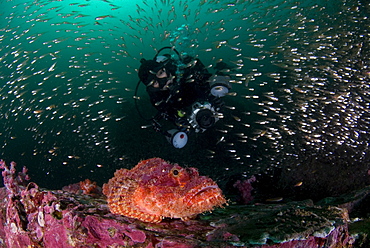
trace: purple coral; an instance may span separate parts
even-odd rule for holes
[[[252,192],[253,190],[252,183],[256,181],[256,177],[254,176],[252,176],[252,177],[246,180],[240,181],[242,180],[237,180],[233,185],[239,192],[240,199],[241,203],[245,204],[249,204],[253,199]]]
[[[50,191],[40,190],[37,184],[31,182],[27,184],[28,179],[27,170],[24,166],[22,172],[16,173],[16,165],[13,161],[8,168],[4,161],[0,161],[0,169],[3,169],[2,175],[4,179],[5,193],[2,189],[0,196],[2,195],[5,201],[6,210],[0,214],[0,239],[4,240],[7,247],[15,248],[20,247],[61,247],[65,248],[74,247],[89,247],[93,246],[102,247],[106,247],[118,244],[126,246],[133,246],[138,243],[142,243],[146,240],[146,236],[144,232],[137,229],[134,224],[123,224],[111,218],[102,218],[102,214],[108,214],[107,206],[103,211],[101,205],[94,205],[88,202],[95,199],[63,191]]]
[[[19,194],[21,191],[25,186],[30,179],[28,175],[27,176],[27,171],[28,171],[26,167],[23,167],[22,172],[19,172],[16,176],[16,171],[15,166],[16,168],[16,164],[15,162],[11,162],[10,164],[10,168],[6,165],[5,161],[1,160],[0,161],[0,169],[3,169],[2,176],[3,176],[4,184],[6,188],[9,195],[12,196]]]

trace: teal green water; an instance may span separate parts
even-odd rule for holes
[[[161,157],[172,162],[197,167],[201,171],[225,184],[232,175],[267,174],[275,168],[290,169],[321,157],[330,171],[340,159],[346,158],[349,166],[358,166],[366,172],[369,137],[369,22],[367,18],[370,8],[366,1],[292,1],[288,0],[194,1],[123,1],[96,0],[84,1],[15,1],[1,1],[0,47],[0,95],[0,135],[1,157],[7,161],[13,160],[28,167],[33,180],[44,187],[56,188],[88,178],[101,184],[109,179],[117,168],[130,168],[142,159]],[[190,134],[188,143],[184,149],[174,149],[162,135],[149,128],[141,128],[150,124],[139,116],[134,106],[134,91],[138,81],[137,72],[141,58],[152,58],[157,50],[164,46],[173,46],[180,52],[198,56],[209,69],[221,60],[235,67],[231,74],[233,81],[232,94],[225,97],[224,118],[212,129],[200,134]],[[140,86],[138,106],[143,115],[150,117],[155,112],[146,95],[145,88]]]

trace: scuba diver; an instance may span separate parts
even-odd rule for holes
[[[136,96],[138,87],[141,81],[145,86],[151,102],[158,112],[152,119],[152,125],[155,130],[164,134],[169,142],[176,148],[181,148],[185,146],[188,140],[188,134],[192,128],[197,132],[203,132],[214,125],[223,115],[219,112],[223,105],[221,98],[227,94],[231,88],[230,77],[222,72],[230,68],[223,62],[218,63],[215,67],[217,71],[215,75],[210,74],[201,61],[197,58],[189,56],[181,56],[176,49],[169,47],[162,47],[151,60],[141,59],[141,65],[138,71],[138,75],[140,79],[136,89]],[[159,122],[162,119],[168,120],[175,124],[176,128],[166,131],[162,127]],[[161,51],[168,49],[175,52],[176,56],[168,54],[160,55]]]

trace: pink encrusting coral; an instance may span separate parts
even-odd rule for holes
[[[24,248],[25,247],[89,247],[93,246],[102,247],[106,247],[110,245],[132,246],[138,243],[142,243],[146,240],[146,236],[144,232],[137,229],[134,224],[123,224],[111,218],[101,219],[101,214],[109,214],[104,199],[97,200],[98,204],[93,205],[88,203],[89,198],[83,199],[84,195],[77,195],[64,191],[50,191],[42,190],[33,182],[28,183],[29,179],[26,168],[17,174],[15,168],[16,164],[13,161],[8,168],[4,161],[0,161],[5,188],[0,189],[0,195],[4,201],[6,207],[1,209],[0,220],[0,238],[5,241],[5,246],[0,245],[0,247]]]

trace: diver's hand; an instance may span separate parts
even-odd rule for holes
[[[160,132],[161,130],[161,126],[158,122],[157,120],[153,119],[152,124],[153,129],[157,132]]]
[[[224,106],[225,105],[224,101],[220,98],[218,97],[214,97],[211,101],[211,103],[215,109],[216,111],[220,111]]]
[[[190,129],[190,125],[188,121],[187,122],[186,118],[177,118],[175,122],[175,123],[179,130],[185,132],[189,130]]]

